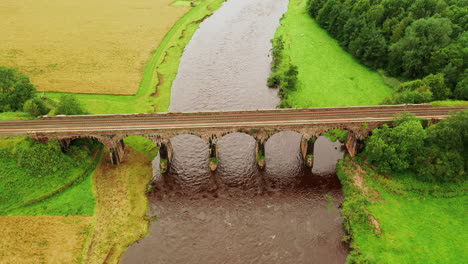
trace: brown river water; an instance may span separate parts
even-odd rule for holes
[[[347,246],[341,242],[343,232],[339,206],[343,199],[341,186],[335,174],[336,161],[343,157],[342,144],[320,136],[315,144],[314,169],[307,168],[300,153],[301,135],[294,132],[281,132],[272,136],[265,144],[266,168],[261,172],[256,165],[256,143],[254,137],[241,133],[228,134],[218,141],[219,163],[217,171],[213,173],[209,171],[209,145],[195,135],[183,135],[172,138],[173,156],[169,172],[165,175],[159,174],[159,155],[153,162],[155,187],[150,199],[150,214],[157,214],[157,220],[151,224],[149,235],[133,245],[125,253],[120,263],[240,263],[344,263],[348,252]],[[287,0],[228,0],[217,12],[203,22],[184,52],[177,77],[173,84],[170,110],[174,112],[210,110],[272,109],[279,101],[275,91],[266,87],[265,83],[269,74],[271,39],[287,6]]]

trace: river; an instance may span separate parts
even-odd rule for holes
[[[150,212],[157,214],[158,219],[152,223],[147,237],[129,247],[122,259],[122,263],[325,263],[344,263],[348,252],[347,246],[341,242],[343,232],[339,206],[343,199],[340,183],[334,173],[337,159],[343,157],[342,144],[338,142],[331,142],[325,137],[319,137],[315,145],[314,169],[307,168],[300,152],[301,135],[294,132],[281,132],[271,136],[265,144],[266,167],[261,172],[256,165],[255,139],[247,134],[237,133],[226,135],[218,141],[219,165],[215,173],[210,172],[208,165],[209,145],[201,139],[192,135],[181,135],[170,140],[174,151],[170,171],[165,175],[159,175],[159,156],[154,160],[155,190],[150,199]],[[173,84],[170,110],[174,112],[189,111],[272,109],[279,102],[277,91],[266,87],[266,80],[269,75],[271,40],[288,3],[288,0],[228,0],[220,9],[202,23],[183,53],[178,74]]]

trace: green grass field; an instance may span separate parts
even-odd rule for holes
[[[377,220],[381,228],[381,232],[376,233],[367,220],[356,216],[351,216],[351,225],[354,231],[353,238],[354,245],[361,254],[361,260],[366,260],[370,263],[464,263],[468,257],[467,246],[468,234],[464,232],[466,224],[466,206],[468,202],[468,196],[466,195],[467,183],[443,184],[425,183],[412,178],[410,174],[404,174],[396,175],[389,179],[377,174],[367,167],[365,173],[361,174],[367,194],[363,194],[368,204],[357,208],[358,203],[363,201],[361,190],[352,185],[353,173],[345,173],[339,167],[338,171],[342,182],[347,202],[344,203],[343,212],[366,210]],[[350,168],[350,165],[345,162],[342,168]]]
[[[33,204],[10,211],[8,215],[21,216],[46,215],[88,215],[90,216],[94,214],[95,200],[93,193],[93,189],[92,182],[93,172],[91,172],[81,181],[79,181],[62,192],[55,195],[49,198]]]
[[[144,155],[150,160],[152,161],[157,155],[159,150],[157,145],[152,141],[142,136],[129,136],[124,139],[124,143],[129,146],[131,147],[138,152]]]
[[[176,23],[167,34],[153,54],[145,69],[138,93],[132,96],[84,94],[76,94],[77,97],[89,112],[93,114],[137,113],[158,112],[167,112],[170,104],[171,85],[176,76],[183,51],[201,22],[206,17],[212,14],[216,9],[220,7],[224,0],[205,0],[192,9],[180,19]],[[45,93],[45,96],[57,101],[63,93]]]
[[[25,120],[34,119],[29,114],[22,112],[2,112],[4,113],[0,113],[0,121],[13,120]]]
[[[94,198],[89,177],[97,162],[92,157],[91,150],[83,150],[74,154],[63,154],[55,145],[45,145],[23,137],[13,137],[11,138],[1,138],[0,143],[0,215],[56,215],[69,214],[86,215],[91,214],[94,207]],[[50,164],[45,164],[44,159],[50,160]],[[23,160],[26,155],[28,161]]]
[[[290,0],[288,11],[281,20],[281,24],[276,33],[275,37],[282,37],[285,43],[283,55],[283,65],[287,64],[290,58],[291,63],[297,66],[299,72],[298,76],[299,84],[295,92],[290,93],[288,101],[291,106],[296,108],[369,105],[379,104],[383,99],[391,94],[394,90],[386,85],[381,75],[368,69],[359,63],[349,54],[339,46],[338,42],[328,35],[326,31],[322,29],[306,11],[308,1],[298,0]]]

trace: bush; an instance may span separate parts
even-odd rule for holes
[[[23,111],[28,113],[32,116],[36,116],[35,117],[42,115],[46,115],[50,110],[50,108],[48,108],[43,100],[38,98],[33,98],[35,99],[30,99],[27,101],[25,103],[23,107]]]
[[[298,80],[297,76],[298,74],[298,70],[297,66],[291,64],[285,74],[285,76],[283,80],[281,82],[281,87],[286,89],[289,91],[295,91]]]
[[[268,76],[267,82],[267,86],[271,88],[277,88],[281,81],[281,77],[278,74],[274,73],[276,74],[272,74],[269,78]]]
[[[75,96],[71,95],[65,95],[61,96],[55,113],[58,115],[83,115],[87,114],[87,113],[81,104]]]

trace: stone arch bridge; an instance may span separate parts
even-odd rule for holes
[[[87,137],[96,139],[110,150],[110,159],[113,164],[118,164],[123,160],[125,147],[123,141],[125,137],[139,135],[150,139],[160,146],[161,156],[170,162],[172,155],[171,138],[183,134],[190,134],[198,136],[210,144],[211,156],[217,157],[217,140],[229,133],[240,132],[253,136],[257,142],[257,155],[269,137],[281,131],[293,131],[302,135],[301,149],[304,159],[307,154],[313,154],[313,144],[308,144],[309,140],[315,138],[332,129],[343,129],[349,131],[345,145],[350,155],[354,156],[360,151],[362,140],[374,129],[390,122],[395,116],[405,111],[414,113],[418,117],[425,118],[429,122],[435,122],[448,116],[450,112],[466,109],[466,107],[433,107],[426,104],[421,105],[404,105],[349,107],[298,109],[286,109],[246,111],[176,113],[136,114],[104,115],[41,117],[37,120],[7,121],[0,122],[0,136],[9,136],[26,135],[40,142],[47,143],[49,139],[56,139],[61,143],[62,149],[67,149],[71,143],[73,139]]]

